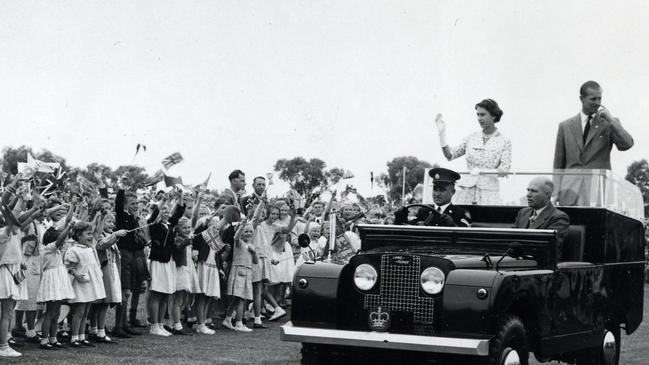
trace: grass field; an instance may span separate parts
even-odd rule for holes
[[[43,351],[38,349],[36,345],[27,344],[19,350],[24,354],[21,358],[0,360],[1,364],[44,364],[48,363],[65,364],[136,364],[140,365],[153,364],[299,364],[300,344],[279,341],[279,327],[287,318],[276,323],[269,323],[270,328],[259,330],[244,334],[220,328],[214,336],[201,335],[162,337],[145,335],[121,341],[116,345],[99,345],[95,348],[67,349],[56,351]],[[633,335],[627,336],[623,334],[621,364],[630,365],[645,365],[649,356],[649,348],[645,345],[649,335],[649,324],[645,321]],[[649,291],[645,290],[644,318],[649,318]],[[532,359],[531,364],[540,364]]]

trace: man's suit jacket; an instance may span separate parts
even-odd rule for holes
[[[596,115],[591,122],[591,127],[585,145],[583,142],[583,134],[580,114],[576,114],[578,115],[560,123],[557,136],[554,159],[554,169],[611,169],[610,158],[610,153],[614,144],[621,151],[627,150],[633,146],[634,142],[632,137],[627,131],[622,128],[616,129],[612,127],[610,123],[605,123]]]
[[[570,224],[570,220],[568,215],[555,207],[550,203],[539,215],[533,222],[529,222],[529,218],[533,213],[533,208],[529,207],[522,208],[517,215],[513,228],[544,229],[557,230],[558,234],[558,241],[557,254],[560,259],[563,243],[568,233],[568,228]]]
[[[554,169],[611,169],[610,154],[613,144],[621,151],[627,150],[633,146],[634,142],[632,136],[622,128],[614,129],[610,123],[604,122],[596,115],[591,122],[591,127],[585,145],[583,141],[583,134],[580,113],[575,116],[560,123],[557,134],[554,158]],[[594,191],[591,197],[591,177],[584,175],[565,175],[555,177],[555,184],[558,190],[557,200],[561,206],[574,205],[591,205],[595,203],[594,198],[598,195]]]

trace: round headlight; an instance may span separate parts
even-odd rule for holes
[[[429,294],[435,294],[440,293],[444,285],[445,279],[444,273],[439,269],[435,267],[429,267],[422,272],[420,280],[422,289]]]
[[[356,269],[354,275],[354,282],[357,288],[364,291],[369,290],[375,285],[377,278],[377,273],[373,266],[366,264],[360,264]]]

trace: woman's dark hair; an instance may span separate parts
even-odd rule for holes
[[[475,107],[476,111],[478,107],[484,108],[491,115],[495,118],[494,122],[499,122],[503,114],[504,114],[497,103],[492,99],[485,99],[475,105]]]

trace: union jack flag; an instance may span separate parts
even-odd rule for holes
[[[220,238],[219,231],[213,226],[205,230],[201,234],[206,243],[216,252],[220,251],[225,245]]]
[[[178,152],[176,152],[167,157],[162,160],[162,164],[165,169],[168,169],[173,166],[183,161],[183,159],[182,155]]]
[[[66,171],[64,173],[60,167],[56,172],[56,175],[52,174],[48,175],[45,179],[44,182],[47,184],[41,194],[44,196],[51,195],[54,191],[59,189],[63,189],[65,185],[65,181],[68,179]]]

